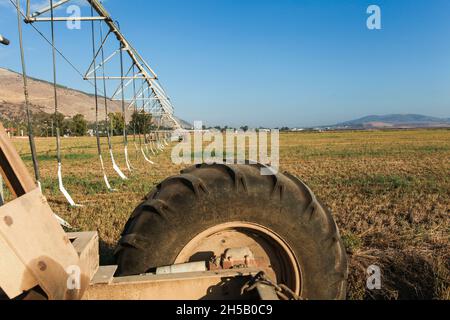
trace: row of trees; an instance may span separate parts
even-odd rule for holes
[[[134,132],[138,134],[142,134],[147,133],[151,130],[157,129],[155,125],[152,124],[152,115],[148,113],[141,111],[134,111],[131,117],[131,120],[128,125],[128,132]],[[108,125],[105,120],[100,123],[100,127],[106,128],[106,126],[112,135],[121,135],[123,132],[125,122],[124,121],[122,113],[117,112],[115,113],[110,113],[109,116]]]
[[[227,130],[236,130],[236,128],[227,126],[222,127],[220,126],[208,127],[204,125],[202,127],[203,130],[214,130],[212,129],[223,132]],[[249,128],[246,124],[245,126],[241,126],[239,129],[246,132],[247,130],[248,132]]]
[[[79,114],[71,118],[65,118],[64,114],[58,113],[55,115],[42,112],[32,114],[32,119],[33,135],[40,137],[47,137],[56,135],[56,130],[58,122],[61,130],[60,134],[65,135],[65,134],[76,135],[86,135],[88,128],[88,124],[83,115]],[[0,120],[5,128],[13,135],[19,136],[28,134],[28,126],[26,120],[22,118],[20,119],[7,119],[1,118]]]
[[[50,137],[56,135],[56,129],[59,125],[61,135],[78,136],[86,136],[89,132],[96,133],[96,124],[88,122],[82,114],[78,114],[70,118],[66,118],[63,114],[59,113],[55,115],[42,112],[32,114],[33,124],[33,134],[38,137]],[[147,133],[151,130],[158,129],[152,123],[152,115],[141,111],[133,113],[127,128],[129,132],[143,133]],[[99,121],[99,133],[106,136],[107,129],[112,136],[122,135],[125,123],[123,116],[120,112],[108,114],[108,121],[105,120]],[[27,122],[23,119],[0,119],[5,128],[13,135],[24,135],[28,134]]]
[[[203,126],[203,130],[209,129],[210,130],[214,129],[223,132],[229,129],[233,130],[237,129],[232,127],[226,126],[222,127],[220,126],[210,127],[206,127],[204,124]],[[244,126],[239,127],[239,129],[245,132],[246,132],[251,129],[248,125],[244,125]],[[289,127],[285,127],[279,128],[278,127],[274,129],[277,129],[283,132],[285,131],[289,131],[290,129]],[[262,127],[258,127],[260,128],[253,129],[257,132],[261,130],[267,130],[267,128]]]

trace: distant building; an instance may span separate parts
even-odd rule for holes
[[[15,135],[17,131],[17,129],[13,128],[6,128],[5,130],[8,134],[13,135]]]

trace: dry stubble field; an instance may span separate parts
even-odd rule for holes
[[[450,299],[450,130],[411,130],[399,131],[300,133],[280,134],[280,163],[282,171],[288,171],[300,177],[332,211],[339,227],[349,255],[349,299]],[[44,191],[54,211],[64,218],[78,230],[98,230],[101,239],[102,263],[111,263],[113,250],[128,217],[146,193],[165,178],[178,173],[183,166],[172,165],[168,149],[153,159],[158,165],[152,166],[144,161],[142,155],[134,153],[134,147],[131,141],[131,163],[136,169],[125,183],[113,172],[107,153],[106,138],[102,143],[110,183],[119,191],[111,193],[106,190],[101,176],[94,138],[65,138],[62,143],[64,156],[63,167],[65,185],[75,200],[85,206],[81,208],[70,208],[58,190],[56,179],[55,144],[54,139],[38,139],[37,143]],[[382,271],[382,289],[377,291],[366,290],[366,268],[373,264],[380,266]],[[31,159],[26,139],[14,139],[14,143],[31,170]],[[118,136],[114,141],[114,148],[117,161],[126,174],[121,140]]]

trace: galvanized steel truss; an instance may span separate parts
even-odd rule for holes
[[[139,90],[137,95],[125,100],[129,103],[127,110],[131,108],[139,101],[142,101],[144,110],[155,115],[160,115],[172,122],[175,129],[182,128],[179,122],[174,116],[174,108],[170,99],[165,91],[160,84],[156,73],[124,36],[120,30],[118,23],[114,21],[100,1],[96,0],[86,0],[86,3],[90,5],[98,16],[83,16],[75,17],[71,16],[49,17],[43,15],[63,5],[75,4],[75,0],[62,0],[45,6],[31,13],[31,0],[27,0],[26,7],[25,20],[27,23],[48,22],[69,21],[103,21],[109,29],[101,43],[84,76],[84,80],[94,80],[93,73],[104,66],[119,54],[126,53],[131,60],[131,65],[126,73],[118,75],[97,75],[97,80],[121,80],[119,86],[110,97],[113,100],[123,100],[117,97],[135,80],[143,80],[143,85]],[[114,35],[120,44],[120,47],[98,63],[95,63],[110,36]],[[150,92],[149,96],[145,96],[146,92]],[[136,72],[131,73],[132,70],[136,70]]]

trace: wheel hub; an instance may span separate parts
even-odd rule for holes
[[[257,224],[244,222],[231,222],[218,225],[207,229],[196,236],[183,248],[176,258],[175,263],[180,263],[200,261],[209,261],[209,269],[229,269],[247,267],[256,267],[264,271],[267,276],[275,282],[285,284],[295,292],[300,295],[301,283],[300,268],[296,258],[293,252],[285,241],[273,231]]]

